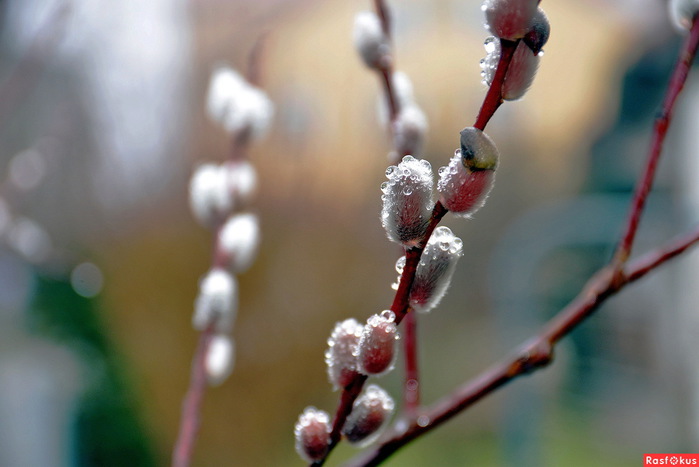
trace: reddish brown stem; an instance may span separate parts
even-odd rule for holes
[[[384,0],[374,0],[375,9],[380,20],[384,34],[390,39],[391,37],[391,19],[389,10],[385,4]]]
[[[182,416],[179,433],[173,452],[172,467],[189,467],[197,434],[200,424],[200,417],[201,407],[207,384],[205,365],[206,357],[213,333],[213,324],[200,334],[192,365],[189,388],[183,402]]]
[[[575,300],[574,300],[546,325],[539,335],[527,343],[511,358],[502,363],[497,364],[462,386],[423,412],[419,418],[411,421],[407,429],[400,432],[394,430],[379,447],[356,458],[350,465],[355,466],[370,466],[377,465],[411,441],[435,428],[453,417],[515,378],[542,368],[551,363],[555,344],[585,319],[590,316],[610,297],[628,285],[636,281],[699,242],[699,226],[691,233],[678,238],[666,245],[650,252],[630,264],[627,273],[622,276],[615,275],[610,266],[597,273]]]
[[[501,51],[496,72],[486,94],[478,114],[474,127],[483,131],[489,121],[503,102],[502,93],[502,87],[511,61],[519,41],[515,42],[501,39]]]
[[[193,363],[189,388],[184,400],[179,434],[174,448],[172,464],[173,467],[189,467],[200,420],[201,405],[207,385],[205,363],[207,351],[212,338],[215,323],[211,323],[200,336]],[[251,135],[249,131],[243,131],[231,136],[227,158],[227,164],[246,159]],[[263,35],[258,40],[250,53],[248,61],[247,79],[251,84],[258,85],[261,79],[262,54],[265,36]],[[218,219],[214,229],[211,268],[224,268],[228,259],[220,245],[220,234],[226,218]]]
[[[426,234],[420,243],[415,247],[406,250],[406,261],[393,302],[390,309],[396,314],[396,324],[399,324],[404,318],[408,311],[409,303],[409,294],[413,284],[417,268],[421,255],[430,236],[443,217],[449,211],[438,201],[433,210],[432,216]]]
[[[676,99],[684,84],[690,66],[699,47],[699,22],[695,18],[690,34],[684,45],[668,88],[661,115],[656,122],[646,167],[639,181],[632,204],[630,218],[616,254],[610,264],[595,274],[577,297],[544,326],[540,334],[527,343],[510,359],[494,366],[464,385],[413,420],[405,431],[393,432],[382,445],[360,457],[352,465],[372,466],[377,465],[407,443],[445,422],[515,378],[542,368],[551,363],[555,345],[592,314],[609,298],[627,286],[681,253],[699,241],[699,228],[689,234],[675,240],[666,246],[651,251],[624,269],[626,262],[631,250],[641,213],[645,205],[645,200],[652,185],[656,166]]]
[[[409,310],[404,321],[402,337],[404,344],[405,364],[404,401],[404,409],[408,417],[412,417],[415,415],[420,402],[419,373],[417,345],[417,315],[413,310]]]
[[[615,268],[620,269],[627,260],[630,254],[647,197],[651,189],[667,132],[669,126],[676,101],[684,85],[699,44],[699,28],[694,20],[690,33],[683,46],[683,50],[675,67],[660,113],[656,119],[645,168],[637,183],[624,234],[615,254]]]
[[[438,201],[433,210],[431,221],[425,236],[418,246],[406,250],[406,260],[396,293],[390,309],[395,313],[397,326],[404,319],[409,309],[409,295],[422,252],[432,233],[448,210]],[[501,55],[493,81],[485,97],[474,126],[483,130],[502,102],[502,84],[516,47],[518,43],[504,40],[501,43]],[[385,92],[391,114],[392,127],[399,110],[392,85],[392,70],[390,66],[381,70]],[[334,420],[334,427],[338,420],[345,420],[351,409],[352,403],[361,391],[363,382],[349,404],[345,402],[346,396],[344,391],[337,409]],[[388,13],[383,0],[375,0],[376,7],[384,29],[387,34],[389,25]],[[339,440],[332,437],[328,456]],[[409,370],[406,375],[406,389],[410,381]],[[414,360],[414,369],[417,373],[417,360]],[[311,465],[322,465],[325,460]],[[409,345],[416,349],[415,342]]]

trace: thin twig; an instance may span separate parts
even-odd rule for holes
[[[502,89],[506,74],[519,41],[515,42],[501,39],[501,51],[496,72],[486,94],[475,123],[474,127],[484,131],[485,127],[496,111],[503,102]]]
[[[630,264],[622,282],[616,282],[615,276],[609,267],[598,272],[575,300],[565,308],[545,326],[539,336],[525,344],[511,358],[488,369],[430,407],[421,412],[419,417],[410,421],[408,428],[401,431],[394,430],[384,438],[384,442],[376,448],[355,458],[349,465],[354,466],[372,466],[377,465],[414,439],[423,435],[452,418],[515,378],[543,368],[552,362],[555,344],[585,319],[590,316],[609,298],[624,288],[677,256],[699,242],[699,227],[691,233],[676,239],[667,245],[652,251]]]
[[[190,384],[183,403],[182,414],[182,420],[177,440],[173,452],[172,467],[188,467],[191,461],[194,445],[200,424],[201,407],[207,384],[205,365],[206,357],[213,333],[214,326],[210,325],[200,334],[192,365]]]
[[[552,363],[555,345],[592,314],[609,298],[624,288],[688,249],[699,241],[699,229],[676,239],[669,244],[652,251],[635,261],[624,271],[624,265],[631,250],[641,213],[653,180],[657,163],[669,122],[669,118],[675,102],[686,80],[688,70],[699,46],[699,21],[695,18],[690,34],[684,45],[668,88],[661,117],[656,121],[649,158],[632,203],[631,214],[628,227],[622,238],[618,252],[609,264],[595,274],[576,298],[545,325],[540,334],[528,342],[511,358],[490,368],[426,410],[410,422],[407,429],[400,431],[394,429],[377,448],[360,456],[352,462],[353,466],[376,466],[406,444],[445,422],[515,378],[542,368]]]
[[[214,324],[211,324],[201,333],[192,366],[190,384],[184,402],[179,434],[173,452],[172,467],[186,467],[190,465],[195,440],[200,423],[200,415],[203,399],[207,386],[205,363],[210,342],[213,336]],[[248,129],[231,136],[230,140],[226,163],[230,164],[247,159],[251,134]],[[246,77],[251,84],[258,86],[262,78],[262,56],[265,39],[264,35],[258,39],[249,55]],[[223,268],[230,259],[222,247],[220,238],[226,218],[217,219],[214,229],[211,262],[211,268]]]
[[[655,174],[676,101],[684,85],[699,43],[699,28],[694,24],[684,45],[682,53],[672,75],[661,111],[656,120],[645,168],[638,181],[624,234],[615,254],[615,267],[619,270],[629,257],[648,194],[651,190]]]

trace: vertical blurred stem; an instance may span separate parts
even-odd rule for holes
[[[192,364],[191,374],[189,387],[183,403],[182,414],[179,434],[173,452],[172,467],[186,467],[190,465],[195,441],[201,421],[200,416],[203,399],[207,385],[205,366],[206,357],[213,334],[213,324],[200,334],[199,340]]]

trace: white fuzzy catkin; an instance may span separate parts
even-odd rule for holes
[[[231,274],[221,268],[216,268],[209,271],[200,282],[200,291],[195,303],[195,311],[193,317],[193,326],[196,330],[204,331],[211,323],[215,323],[215,332],[220,333],[230,333],[237,313],[238,297],[237,282]]]
[[[358,13],[355,17],[353,32],[353,41],[356,49],[359,55],[367,66],[374,69],[381,67],[382,61],[390,57],[390,46],[388,38],[384,32],[379,18],[374,12],[368,11],[363,11]]]
[[[354,401],[352,410],[347,418],[342,430],[343,435],[347,438],[350,443],[358,447],[365,447],[373,443],[380,435],[390,420],[395,407],[394,401],[386,391],[377,385],[372,384],[368,386],[360,396]]]
[[[472,127],[468,127],[461,131],[461,148],[456,150],[448,166],[439,168],[438,190],[440,194],[440,200],[445,207],[455,214],[468,217],[482,207],[493,185],[495,172],[498,163],[499,155],[498,151],[491,139],[479,129]]]
[[[392,370],[395,361],[396,353],[396,344],[399,337],[395,320],[395,314],[389,310],[385,310],[378,314],[372,315],[368,320],[364,328],[358,344],[358,366],[361,373],[368,375],[380,376]]]
[[[217,223],[222,222],[233,207],[233,199],[228,179],[227,170],[222,166],[211,164],[203,164],[196,168],[190,180],[189,189],[189,197],[190,207],[194,216],[201,225],[210,228],[214,227]]]
[[[363,326],[352,318],[336,323],[328,342],[328,348],[325,353],[325,360],[327,367],[328,377],[335,390],[343,388],[349,384],[358,373],[357,357],[358,349],[358,343],[363,331]]]
[[[410,104],[402,107],[396,119],[394,130],[394,146],[399,154],[409,154],[413,155],[421,152],[428,126],[427,118],[417,104]]]
[[[548,40],[550,35],[550,24],[544,11],[539,7],[532,20],[532,23],[530,29],[524,37],[523,40],[526,44],[532,50],[534,54],[538,55]]]
[[[408,75],[401,71],[394,71],[392,75],[392,85],[398,109],[402,109],[409,106],[416,105],[415,98],[413,92],[413,85]],[[388,128],[389,120],[389,115],[388,102],[385,95],[380,95],[377,99],[377,114],[379,123],[383,126]]]
[[[249,269],[257,254],[260,236],[260,232],[257,216],[250,213],[244,213],[242,214],[237,214],[229,218],[223,226],[219,234],[218,243],[219,251],[225,256],[228,269],[232,272],[237,273],[241,273]]]
[[[308,462],[314,462],[323,459],[327,453],[330,441],[331,428],[329,415],[325,412],[309,405],[300,416],[294,428],[295,440],[295,449],[302,459]]]
[[[257,174],[255,169],[249,161],[245,160],[238,160],[224,164],[225,169],[227,173],[227,182],[233,199],[234,209],[241,209],[248,205],[254,198],[257,192]]]
[[[670,0],[668,4],[669,14],[672,22],[678,31],[685,33],[691,29],[693,18],[699,11],[699,0]]]
[[[448,227],[442,226],[435,229],[424,250],[417,268],[409,299],[410,306],[418,312],[428,312],[437,306],[444,296],[449,286],[459,258],[463,255],[463,243],[461,239],[455,236]]]
[[[532,84],[538,69],[540,58],[539,54],[534,54],[528,45],[521,41],[516,48],[506,75],[502,88],[503,99],[510,101],[517,100],[523,97]]]
[[[433,174],[430,163],[425,160],[418,160],[411,156],[405,156],[398,166],[391,166],[387,168],[386,175],[389,181],[381,184],[383,206],[381,216],[382,224],[388,236],[391,240],[407,246],[415,246],[424,236],[428,226],[434,204],[433,199]]]
[[[525,42],[521,41],[518,45],[514,53],[503,82],[502,91],[503,99],[511,101],[522,98],[532,84],[539,66],[540,58],[540,53],[535,54]],[[500,40],[492,36],[487,38],[484,44],[486,51],[486,57],[480,61],[481,75],[483,84],[490,86],[495,75],[499,61],[501,52]]]
[[[233,370],[235,358],[235,352],[234,341],[229,335],[223,334],[216,334],[211,339],[205,360],[205,368],[208,384],[211,386],[217,386],[221,384],[226,380]]]
[[[512,41],[522,38],[527,33],[530,28],[533,16],[536,12],[538,4],[538,0],[485,0],[482,6],[486,19],[486,26],[491,33],[497,37]]]
[[[274,112],[274,107],[264,92],[248,83],[235,71],[227,67],[220,67],[213,72],[209,87],[207,99],[207,110],[210,118],[232,134],[239,134],[246,131],[254,138],[263,137],[270,125]]]

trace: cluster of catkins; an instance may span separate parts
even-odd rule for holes
[[[436,228],[425,244],[435,204],[434,175],[429,162],[407,155],[397,165],[388,167],[386,174],[388,181],[381,185],[383,203],[381,221],[389,239],[408,249],[425,245],[409,296],[410,309],[420,312],[428,312],[437,306],[447,290],[458,260],[463,255],[463,242],[444,226]],[[500,41],[519,41],[503,83],[503,97],[510,100],[521,98],[531,84],[538,66],[541,50],[549,35],[549,24],[537,0],[486,0],[483,6],[487,27],[494,36],[486,41],[488,56],[480,63],[485,84],[490,85],[497,68],[500,56]],[[363,326],[353,318],[337,323],[329,339],[325,357],[329,379],[335,389],[347,389],[361,376],[381,376],[392,369],[399,337],[394,313],[388,309],[370,317]],[[439,201],[444,207],[458,216],[469,217],[483,205],[493,185],[499,154],[492,140],[478,128],[470,127],[461,130],[461,143],[448,165],[439,169],[437,187]],[[391,416],[395,404],[389,395],[376,385],[369,385],[355,402],[342,431],[350,443],[364,446],[377,438]],[[397,72],[391,76],[399,111],[393,129],[395,148],[411,155],[419,152],[426,126],[426,120],[412,98],[412,86],[404,74]],[[354,44],[368,68],[384,72],[391,69],[392,59],[389,40],[376,13],[362,12],[355,17]],[[309,406],[298,419],[295,429],[297,451],[306,460],[312,462],[324,459],[330,446],[331,421],[328,413]],[[406,260],[404,256],[397,261],[398,280],[392,287],[397,288]]]
[[[245,158],[235,158],[221,164],[205,163],[197,167],[191,179],[189,189],[191,209],[198,222],[215,233],[215,245],[213,266],[200,281],[193,319],[193,327],[200,332],[210,328],[214,331],[205,360],[205,368],[209,384],[220,385],[232,371],[234,360],[234,344],[231,334],[237,312],[238,302],[238,288],[235,274],[240,274],[250,267],[256,255],[259,241],[259,223],[256,215],[245,211],[249,206],[256,192],[257,178],[254,167]],[[208,92],[207,109],[210,118],[221,126],[235,139],[240,137],[257,138],[262,137],[270,124],[274,108],[264,92],[248,83],[236,72],[230,68],[222,67],[214,71]]]

